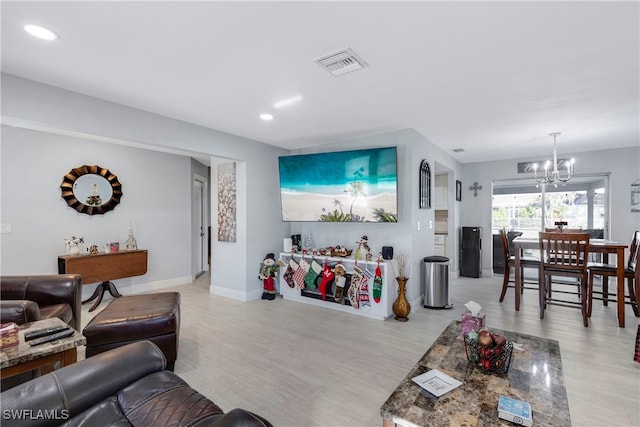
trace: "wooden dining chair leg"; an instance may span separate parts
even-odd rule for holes
[[[499,302],[503,302],[503,301],[505,297],[508,286],[510,276],[510,272],[511,268],[508,264],[506,267],[505,265],[505,270],[502,288],[500,298],[499,297]]]
[[[602,279],[602,292],[603,304],[604,306],[608,306],[608,276],[603,274]]]
[[[589,302],[588,302],[590,298],[588,297],[589,293],[587,287],[587,278],[586,276],[580,281],[581,295],[581,309],[583,320],[583,325],[588,328],[589,318]]]
[[[542,270],[540,270],[539,279],[539,297],[540,315],[540,319],[544,319],[544,314],[546,307],[546,276],[542,274]]]
[[[634,314],[636,317],[640,317],[640,314],[638,304],[638,295],[636,295],[636,293],[634,289],[634,280],[631,278],[627,278],[628,291],[629,293],[630,301]]]
[[[589,297],[589,307],[587,313],[588,316],[591,317],[591,312],[593,309],[593,274],[589,273],[589,280],[588,291],[590,296]]]

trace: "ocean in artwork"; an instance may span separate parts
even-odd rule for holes
[[[397,222],[397,172],[396,147],[288,156],[279,157],[279,166],[283,221],[373,222]]]

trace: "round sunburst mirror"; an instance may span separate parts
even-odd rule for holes
[[[67,204],[78,212],[90,215],[103,214],[113,209],[120,203],[120,199],[122,195],[122,186],[117,177],[107,169],[101,167],[96,165],[85,165],[73,169],[65,175],[60,186],[63,200],[64,198]]]

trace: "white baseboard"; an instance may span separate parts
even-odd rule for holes
[[[263,293],[263,289],[257,289],[247,292],[234,289],[227,288],[219,286],[211,285],[209,289],[210,289],[210,294],[224,297],[236,300],[243,302],[247,302],[260,299]]]

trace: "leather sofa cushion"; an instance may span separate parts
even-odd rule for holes
[[[41,314],[37,303],[29,300],[10,300],[4,301],[0,301],[0,323],[4,323],[13,322],[20,325],[40,319]]]
[[[166,370],[151,374],[131,384],[120,391],[117,397],[123,412],[132,425],[143,427],[193,424],[206,420],[215,420],[223,415],[223,411],[218,406],[195,390],[189,387],[187,383],[179,377],[171,372]]]
[[[165,334],[173,334],[179,332],[179,314],[180,294],[176,292],[162,292],[164,293],[135,295],[116,298],[90,321],[84,329],[83,334],[87,340],[88,346],[94,346],[138,340]]]
[[[53,305],[45,306],[40,308],[41,319],[54,318],[58,318],[62,320],[67,324],[71,324],[73,317],[73,313],[71,307],[67,304],[55,304]]]

